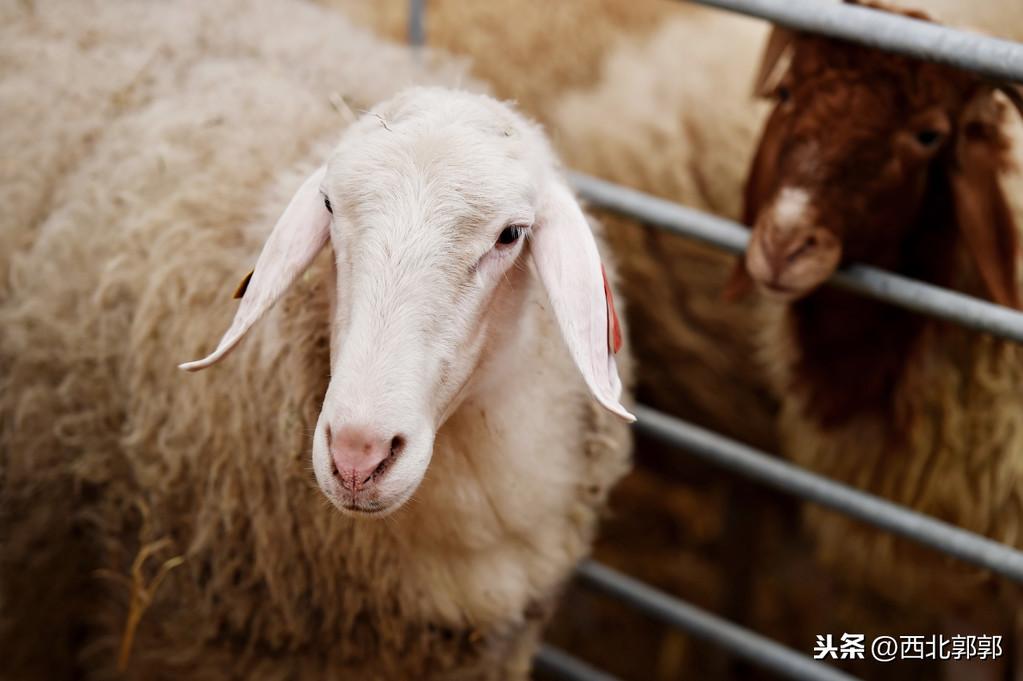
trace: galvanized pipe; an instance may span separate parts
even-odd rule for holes
[[[408,32],[408,41],[411,46],[417,48],[424,47],[426,38],[425,33],[425,8],[426,0],[409,0],[409,8],[407,32]]]
[[[534,659],[534,669],[547,676],[568,681],[620,681],[616,677],[599,670],[555,647],[544,644]]]
[[[945,27],[935,24],[860,6],[816,0],[690,0],[697,3],[760,18],[798,30],[817,33],[919,58],[943,63],[982,74],[997,79],[1023,83],[1023,44]]]
[[[852,265],[838,271],[829,281],[833,285],[918,312],[1011,340],[1023,344],[1023,313],[957,292],[864,265]],[[681,235],[735,253],[744,251],[750,232],[743,225],[581,173],[569,173],[570,179],[581,196],[591,203]]]
[[[577,574],[583,581],[605,593],[621,600],[651,616],[709,642],[717,644],[738,656],[781,675],[802,681],[856,681],[854,676],[813,660],[809,654],[795,651],[717,616],[671,596],[592,560],[587,560],[578,567]]]
[[[658,439],[681,448],[705,460],[780,490],[817,503],[971,563],[991,570],[1019,582],[1023,582],[1023,553],[987,538],[815,474],[736,441],[641,405],[636,405],[637,429]]]

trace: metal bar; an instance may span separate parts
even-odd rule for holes
[[[1023,582],[1023,553],[987,538],[815,474],[738,442],[641,405],[637,405],[634,411],[637,417],[637,427],[643,432],[691,452],[703,459],[780,490],[820,504],[976,565],[982,566],[1016,581]]]
[[[426,0],[409,0],[409,10],[407,31],[409,44],[414,47],[419,48],[425,46],[425,8]]]
[[[541,646],[539,651],[534,660],[534,669],[546,676],[569,681],[620,681],[616,677],[599,670],[557,648],[545,644]]]
[[[864,265],[851,265],[836,272],[830,280],[830,284],[879,300],[1017,342],[1023,343],[1023,313],[957,292]],[[747,228],[733,221],[696,210],[597,178],[579,173],[569,173],[570,179],[581,196],[591,203],[736,254],[744,251],[750,234]]]
[[[947,64],[998,79],[1023,82],[1023,45],[1007,40],[953,29],[936,24],[860,6],[811,0],[690,0],[696,3],[757,17],[798,30],[817,33],[915,57]]]
[[[586,560],[578,567],[577,574],[583,581],[605,593],[619,599],[651,616],[709,642],[714,643],[759,666],[790,678],[802,681],[855,681],[856,677],[814,660],[807,654],[800,653],[656,589],[594,561]]]

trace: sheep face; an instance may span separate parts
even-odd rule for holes
[[[473,390],[494,389],[494,381],[481,388],[481,368],[526,360],[529,351],[515,342],[522,324],[528,324],[526,298],[533,275],[525,256],[531,255],[537,277],[546,290],[563,337],[592,394],[610,411],[631,418],[618,402],[620,386],[613,359],[614,317],[594,240],[581,211],[555,170],[555,162],[538,130],[502,104],[485,97],[442,90],[415,89],[388,101],[352,125],[326,164],[305,182],[266,243],[232,326],[213,355],[183,368],[200,369],[220,359],[327,242],[332,246],[336,282],[331,315],[331,377],[312,441],[313,470],[324,495],[346,514],[382,516],[402,505],[415,491],[427,472],[437,431]]]
[[[435,432],[471,388],[474,370],[504,322],[515,323],[527,284],[523,248],[536,216],[535,169],[522,162],[522,130],[497,126],[490,130],[458,123],[436,125],[399,108],[379,110],[348,133],[328,164],[322,190],[332,206],[331,240],[335,255],[337,282],[332,334],[332,375],[313,443],[313,466],[321,488],[334,503],[347,511],[369,513],[393,509],[411,495],[427,470]]]
[[[753,230],[745,258],[746,271],[765,293],[788,300],[803,297],[827,279],[843,261],[860,261],[930,279],[952,268],[951,262],[937,262],[952,252],[949,246],[965,240],[993,298],[1015,304],[1015,234],[996,180],[1007,146],[999,129],[1003,106],[994,98],[995,88],[964,72],[831,39],[776,30],[769,47],[758,87],[775,100],[747,180],[745,218]],[[790,50],[791,63],[780,79],[773,79],[776,59]]]

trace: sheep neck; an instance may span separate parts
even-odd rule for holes
[[[929,327],[941,323],[886,303],[865,298],[852,293],[825,287],[788,306],[785,317],[785,334],[795,350],[790,363],[787,387],[806,395],[804,411],[823,428],[839,427],[861,417],[878,418],[890,423],[895,418],[901,387],[912,364],[924,352],[933,335],[925,332]],[[906,276],[947,287],[958,283],[963,265],[947,176],[937,165],[929,177],[920,210],[916,219],[887,259],[863,257],[861,261],[895,271]]]

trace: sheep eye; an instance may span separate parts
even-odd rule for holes
[[[329,199],[325,195],[324,197],[324,202],[326,209],[329,213],[333,214],[332,206]]]
[[[505,228],[500,234],[497,240],[497,245],[502,246],[510,245],[519,240],[524,231],[524,227],[517,225],[513,225]]]
[[[930,148],[936,145],[940,140],[942,136],[940,132],[935,130],[931,130],[923,130],[916,133],[916,141],[922,146],[926,148]]]
[[[779,86],[776,92],[776,96],[779,102],[784,103],[790,99],[791,95],[790,91],[787,87],[783,86]]]

